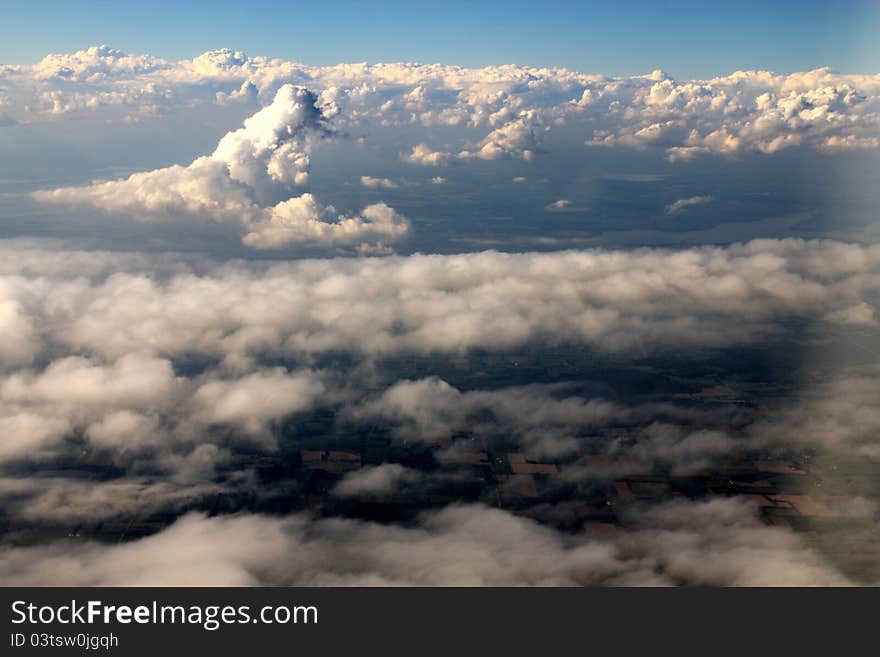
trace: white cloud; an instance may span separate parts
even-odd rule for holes
[[[331,206],[322,206],[308,193],[283,200],[289,188],[307,182],[312,138],[324,130],[322,114],[316,105],[316,97],[308,90],[287,85],[279,89],[273,102],[246,120],[243,128],[224,135],[212,155],[198,158],[187,167],[176,166],[134,174],[127,179],[96,183],[85,187],[72,187],[34,192],[34,198],[47,203],[90,206],[109,214],[118,213],[128,214],[141,221],[207,220],[242,226],[244,243],[255,248],[278,248],[293,244],[315,244],[323,246],[362,246],[374,241],[379,244],[396,240],[409,233],[409,221],[382,203],[368,206],[356,217],[337,216]]]
[[[169,68],[170,64],[160,59],[147,55],[131,55],[105,45],[99,45],[68,54],[49,54],[30,70],[36,79],[57,79],[80,82],[94,82],[103,81],[109,78],[125,78],[154,72]]]
[[[532,341],[583,344],[610,351],[647,351],[742,344],[779,332],[782,318],[829,316],[862,303],[866,293],[879,287],[880,252],[877,247],[793,240],[761,240],[725,248],[703,247],[679,250],[586,251],[510,254],[490,252],[446,256],[428,255],[374,259],[347,258],[279,263],[266,267],[241,263],[218,266],[202,263],[198,276],[183,261],[165,264],[172,273],[160,280],[137,267],[149,265],[141,257],[116,256],[115,271],[107,256],[94,255],[95,279],[68,279],[59,262],[52,263],[57,279],[34,276],[31,267],[53,260],[45,254],[12,248],[3,253],[7,275],[0,278],[0,307],[16,308],[17,350],[9,352],[10,363],[20,363],[52,345],[113,359],[143,349],[169,356],[191,352],[223,358],[261,354],[294,356],[339,350],[371,355],[407,352],[457,352],[475,348],[496,350],[515,348]],[[393,230],[396,215],[386,205],[367,210],[384,234]],[[259,239],[272,239],[272,231],[290,228],[268,223]],[[71,251],[71,264],[89,260]],[[344,220],[333,225],[344,231],[350,224]],[[367,227],[355,224],[353,230],[362,235]]]
[[[563,210],[568,209],[571,205],[571,201],[567,199],[559,199],[551,203],[546,206],[546,210]]]
[[[399,464],[393,463],[387,463],[377,466],[367,466],[349,473],[332,489],[332,494],[341,497],[388,497],[398,490],[401,485],[418,478],[418,473]]]
[[[689,207],[696,205],[702,205],[714,201],[714,197],[703,195],[679,199],[666,206],[665,211],[666,215],[677,215]]]
[[[296,243],[316,244],[327,247],[353,245],[361,247],[373,244],[381,247],[385,241],[394,241],[408,235],[410,227],[409,221],[384,203],[373,204],[364,208],[359,215],[352,217],[340,215],[333,217],[334,208],[319,206],[311,194],[304,194],[275,205],[265,218],[252,223],[242,241],[249,246],[257,248],[277,248]]]
[[[831,312],[828,318],[832,321],[843,324],[849,324],[859,326],[877,326],[878,322],[876,309],[870,304],[863,301],[847,308]]]
[[[488,130],[481,139],[437,152],[419,142],[405,157],[415,163],[437,166],[455,159],[530,158],[546,130],[562,122],[581,128],[588,145],[665,149],[670,160],[685,160],[704,154],[735,156],[749,152],[772,153],[798,144],[820,151],[877,148],[878,108],[880,101],[880,75],[837,74],[826,68],[784,75],[763,71],[741,71],[708,80],[676,80],[663,72],[629,77],[610,77],[567,70],[504,65],[473,69],[435,64],[343,64],[316,67],[224,49],[206,52],[190,60],[169,62],[146,55],[130,55],[102,45],[74,53],[50,55],[34,66],[0,66],[0,74],[22,93],[16,94],[27,104],[26,119],[35,120],[34,114],[92,110],[116,106],[143,111],[197,101],[226,103],[256,98],[266,102],[285,84],[307,85],[320,95],[319,105],[327,116],[340,111],[340,123],[347,127],[378,125],[454,126]],[[15,106],[13,116],[25,108]]]
[[[5,547],[0,565],[0,575],[9,585],[200,585],[441,585],[500,586],[665,585],[669,584],[771,586],[788,585],[845,585],[851,582],[807,547],[792,532],[761,525],[746,506],[732,499],[707,502],[678,502],[636,515],[631,520],[632,528],[613,539],[595,540],[581,534],[568,535],[500,510],[479,506],[452,507],[422,515],[418,527],[410,528],[341,519],[312,520],[303,515],[282,518],[248,515],[209,518],[191,513],[155,536],[118,545],[56,543],[39,547]]]
[[[377,178],[369,176],[361,176],[360,181],[362,186],[369,188],[376,189],[382,188],[385,189],[394,189],[400,186],[392,180],[385,178]]]
[[[422,143],[414,146],[410,152],[400,156],[403,160],[412,164],[416,164],[426,166],[441,166],[447,164],[453,156],[449,153],[434,151],[426,144]]]
[[[193,395],[194,417],[205,424],[220,424],[236,426],[251,434],[259,435],[265,432],[267,423],[280,420],[296,412],[311,408],[325,391],[325,387],[313,372],[299,372],[291,375],[281,368],[267,369],[239,378],[224,380],[210,380],[199,386]]]

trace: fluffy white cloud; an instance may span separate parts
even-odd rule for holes
[[[301,372],[291,375],[281,368],[260,371],[240,378],[224,380],[210,380],[199,386],[193,397],[195,409],[194,418],[206,424],[220,424],[236,426],[252,434],[262,434],[268,422],[280,420],[296,412],[311,408],[325,391],[325,387],[313,372]]]
[[[400,155],[403,160],[412,164],[427,166],[441,166],[447,164],[453,156],[449,153],[438,151],[434,151],[425,143],[415,145],[410,152]]]
[[[178,165],[132,175],[127,179],[95,183],[85,187],[71,187],[35,192],[34,198],[47,203],[91,206],[106,213],[124,213],[142,221],[206,220],[242,226],[244,243],[255,248],[278,248],[293,244],[366,247],[396,240],[407,234],[410,223],[383,203],[370,205],[355,217],[336,216],[333,206],[321,206],[310,193],[283,200],[291,187],[307,182],[312,138],[325,130],[316,97],[306,89],[285,85],[278,90],[272,103],[246,120],[243,127],[224,136],[212,155],[199,158],[185,168]]]
[[[51,458],[94,452],[122,467],[135,471],[145,466],[181,478],[198,465],[203,476],[209,476],[213,466],[225,458],[224,448],[237,445],[258,446],[267,451],[275,450],[277,435],[271,431],[276,423],[297,413],[328,403],[335,398],[327,393],[322,374],[308,369],[290,372],[281,368],[258,368],[250,363],[224,363],[189,377],[176,375],[171,361],[135,351],[108,363],[72,355],[51,361],[42,371],[20,370],[0,378],[0,425],[8,431],[0,442],[0,462],[40,462]]]
[[[557,210],[564,210],[568,209],[571,205],[571,201],[567,199],[559,199],[551,203],[546,206],[546,209],[552,211]]]
[[[690,206],[706,204],[711,202],[715,199],[711,196],[702,195],[679,199],[666,206],[665,211],[666,215],[678,215]]]
[[[377,397],[351,406],[348,412],[356,421],[367,422],[380,418],[391,425],[395,437],[404,441],[433,443],[450,440],[457,434],[466,433],[483,442],[494,439],[512,441],[531,454],[552,458],[566,457],[579,452],[602,449],[624,467],[640,472],[659,464],[681,473],[698,470],[710,463],[733,454],[747,446],[745,441],[738,441],[724,435],[734,413],[721,410],[714,413],[668,404],[624,404],[601,399],[585,398],[574,393],[567,384],[533,385],[486,390],[461,391],[437,377],[412,381],[406,380],[395,383]],[[639,438],[634,446],[596,439],[596,431],[613,427],[629,427]]]
[[[668,585],[672,584],[769,586],[788,585],[845,585],[851,582],[803,544],[793,532],[761,525],[747,507],[731,499],[702,503],[674,503],[631,517],[633,529],[607,540],[564,534],[500,510],[477,506],[452,507],[424,515],[417,527],[409,528],[339,519],[312,520],[303,515],[284,518],[245,515],[209,518],[191,513],[155,536],[119,545],[103,546],[92,543],[58,543],[41,547],[5,547],[0,562],[0,578],[9,585],[260,585],[487,585],[491,586]]]
[[[55,276],[36,276],[32,267],[51,259],[44,254],[10,249],[3,254],[7,275],[0,279],[0,303],[14,309],[19,351],[9,352],[10,365],[55,345],[112,359],[142,350],[170,357],[188,353],[222,358],[247,357],[257,354],[296,356],[341,351],[372,355],[406,352],[459,352],[475,348],[498,350],[517,348],[531,341],[585,344],[609,351],[648,351],[743,344],[779,332],[783,318],[828,316],[860,304],[879,286],[880,249],[840,243],[792,240],[760,240],[724,248],[702,247],[673,251],[657,249],[510,254],[490,252],[446,256],[432,255],[367,259],[343,258],[270,264],[201,265],[197,274],[183,261],[165,265],[172,273],[160,279],[140,269],[143,258],[118,255],[112,276],[100,265],[92,278],[69,279],[56,261]],[[371,219],[393,225],[393,211],[381,205]],[[72,251],[71,263],[88,259]],[[92,268],[108,257],[97,254]]]
[[[865,298],[880,289],[880,251],[875,247],[819,242],[763,240],[724,248],[708,247],[680,250],[592,251],[312,260],[289,263],[213,263],[198,257],[41,250],[10,245],[0,257],[0,307],[15,309],[8,333],[15,348],[2,353],[4,374],[0,379],[0,422],[7,432],[0,453],[3,461],[39,461],[84,448],[100,451],[125,468],[151,467],[185,479],[187,472],[206,472],[237,444],[274,449],[276,424],[296,413],[348,400],[346,418],[389,421],[397,435],[407,441],[448,439],[464,429],[489,438],[501,432],[533,452],[563,458],[583,448],[583,437],[615,420],[638,428],[653,422],[633,448],[608,447],[610,457],[639,465],[661,463],[679,473],[691,472],[747,446],[716,431],[730,418],[689,415],[672,407],[628,406],[587,399],[562,389],[540,386],[463,392],[436,378],[400,382],[371,399],[353,382],[343,383],[311,369],[277,369],[259,363],[290,362],[341,351],[356,358],[401,354],[515,349],[529,343],[584,344],[600,350],[646,354],[704,346],[724,347],[772,337],[790,317],[851,324],[874,314]],[[833,415],[839,430],[814,420],[806,426],[828,431],[780,431],[779,420],[757,425],[753,446],[802,436],[803,441],[873,456],[877,445],[840,417],[857,417],[870,429],[871,388],[862,386],[843,394],[824,393],[825,404],[857,403]],[[206,365],[187,375],[193,358]],[[493,422],[479,421],[490,412]]]
[[[34,112],[58,113],[113,105],[141,109],[193,101],[225,103],[257,98],[266,103],[283,84],[305,85],[320,93],[319,104],[327,115],[343,110],[339,118],[344,126],[384,125],[450,126],[487,130],[477,142],[462,138],[462,144],[443,153],[419,143],[405,158],[415,163],[437,165],[459,158],[529,158],[547,129],[561,122],[581,127],[588,145],[664,148],[670,160],[688,160],[701,154],[736,155],[749,152],[772,153],[798,144],[825,152],[878,147],[880,75],[843,75],[824,68],[780,76],[766,71],[741,71],[708,80],[676,80],[661,71],[633,77],[609,77],[566,70],[505,65],[473,69],[435,64],[342,64],[316,67],[223,49],[174,63],[143,55],[129,55],[102,45],[70,54],[50,55],[34,66],[5,66],[0,74],[20,91],[16,96],[27,99],[27,108],[14,107],[12,115],[26,117]]]
[[[163,60],[147,55],[131,55],[105,45],[99,45],[69,54],[49,54],[31,68],[31,72],[36,79],[57,79],[81,82],[94,82],[103,81],[109,78],[126,78],[169,68],[171,65]]]
[[[360,179],[361,185],[368,188],[376,189],[380,188],[389,189],[393,189],[400,186],[392,180],[385,178],[377,178],[369,176],[362,176]]]
[[[399,464],[387,463],[377,466],[367,466],[347,474],[332,490],[332,494],[341,497],[386,497],[392,494],[403,484],[418,479],[418,473]]]

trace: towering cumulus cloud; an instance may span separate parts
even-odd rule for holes
[[[198,158],[186,167],[175,166],[134,174],[126,179],[95,183],[89,186],[61,188],[33,193],[37,200],[49,203],[91,206],[105,213],[123,213],[141,221],[205,220],[241,226],[244,244],[257,248],[274,248],[297,244],[367,248],[400,238],[410,230],[408,221],[382,202],[368,206],[357,216],[338,216],[332,206],[323,206],[309,193],[287,198],[290,189],[307,183],[312,139],[326,129],[316,95],[305,89],[284,84],[277,92],[272,103],[246,120],[243,127],[223,136],[213,154]]]

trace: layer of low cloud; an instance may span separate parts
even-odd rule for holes
[[[718,500],[702,503],[677,502],[632,515],[631,529],[610,540],[595,540],[583,535],[566,535],[503,511],[480,506],[451,507],[423,515],[417,527],[409,528],[339,519],[313,520],[303,515],[281,518],[247,515],[212,518],[192,513],[155,536],[121,545],[108,546],[70,541],[38,547],[6,548],[0,561],[0,579],[10,585],[307,585],[483,585],[494,586],[663,585],[843,585],[850,582],[809,549],[792,532],[761,525],[747,506],[735,500]]]
[[[702,195],[679,199],[666,206],[665,211],[666,215],[679,215],[689,207],[711,203],[715,199],[711,196]]]

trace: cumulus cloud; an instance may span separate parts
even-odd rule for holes
[[[328,247],[354,245],[360,251],[369,253],[372,249],[378,252],[384,251],[385,241],[393,242],[407,235],[411,226],[408,220],[384,203],[371,204],[363,209],[359,215],[351,217],[340,215],[333,217],[334,207],[322,208],[310,193],[277,204],[271,209],[267,217],[251,224],[242,241],[249,246],[256,248],[279,248],[293,243],[315,244]]]
[[[207,267],[197,274],[178,262],[178,273],[159,279],[137,268],[138,260],[118,256],[116,274],[67,280],[62,267],[56,280],[34,275],[27,263],[47,260],[39,254],[9,250],[4,257],[8,275],[0,279],[0,307],[10,308],[18,349],[3,352],[10,363],[20,363],[54,344],[112,359],[143,349],[169,357],[186,353],[222,358],[318,354],[340,350],[366,355],[512,349],[534,341],[550,344],[582,344],[614,352],[637,350],[646,353],[686,347],[728,347],[778,334],[783,318],[827,316],[862,303],[868,291],[877,289],[880,254],[877,247],[792,239],[760,240],[728,247],[702,247],[672,251],[656,249],[511,254],[490,252],[446,256],[432,255],[367,259],[343,258],[262,265],[239,263]],[[372,219],[377,222],[393,222],[393,210],[380,205]]]
[[[571,201],[567,199],[559,199],[551,203],[546,206],[546,210],[565,210],[571,207]]]
[[[792,146],[809,146],[819,150],[827,150],[864,147],[869,144],[860,142],[876,130],[877,76],[838,75],[825,68],[783,76],[764,71],[737,71],[729,76],[700,81],[678,82],[664,75],[647,77],[616,88],[625,98],[616,98],[613,113],[622,124],[615,130],[598,130],[587,143],[591,145],[640,147],[654,145],[665,148],[670,161],[688,160],[702,154],[737,155],[748,152],[773,153]]]
[[[0,326],[4,339],[0,345],[0,361],[4,364],[25,364],[31,361],[35,355],[34,350],[38,341],[38,328],[27,320],[26,311],[23,305],[23,300],[17,299],[16,281],[7,279],[0,284]]]
[[[410,222],[382,203],[367,206],[359,215],[351,217],[337,214],[333,206],[322,206],[308,193],[283,200],[290,188],[307,182],[312,139],[326,128],[314,93],[287,84],[278,90],[272,103],[247,119],[243,127],[224,136],[212,155],[201,157],[185,167],[179,165],[135,174],[126,179],[95,183],[85,187],[70,187],[35,192],[34,199],[47,203],[91,206],[107,214],[124,213],[142,221],[206,220],[242,226],[244,243],[255,248],[277,248],[293,244],[316,244],[322,246],[359,246],[396,240],[408,233]]]
[[[623,403],[578,395],[569,384],[536,384],[487,390],[462,391],[435,377],[425,379],[398,381],[377,397],[352,405],[347,412],[358,422],[383,421],[389,423],[396,438],[405,442],[446,444],[456,436],[467,435],[484,445],[493,440],[502,440],[516,445],[530,454],[551,459],[565,458],[585,451],[610,456],[621,466],[637,473],[660,465],[678,473],[695,472],[748,448],[748,443],[724,432],[743,421],[738,411],[721,409],[710,412],[671,404],[651,403]],[[634,444],[600,438],[601,430],[626,427],[637,438]],[[577,476],[578,468],[574,466],[572,473]]]
[[[189,105],[194,101],[228,103],[258,100],[265,103],[285,84],[308,86],[319,94],[319,103],[326,116],[341,111],[340,122],[347,127],[415,125],[421,127],[445,126],[484,131],[476,140],[462,135],[459,144],[438,152],[425,145],[422,136],[403,157],[414,163],[435,166],[462,159],[532,158],[548,130],[563,123],[583,130],[587,145],[632,148],[661,147],[673,162],[708,154],[734,156],[751,152],[768,153],[799,145],[823,152],[877,148],[880,76],[839,74],[826,68],[782,75],[766,71],[742,71],[706,80],[677,80],[662,71],[627,77],[614,77],[554,68],[535,68],[507,65],[471,69],[455,66],[394,63],[312,66],[225,49],[206,52],[192,59],[172,63],[146,55],[131,55],[102,45],[72,53],[50,55],[34,66],[4,66],[0,71],[26,101],[30,121],[34,112],[53,114],[115,106],[149,112],[160,106]]]
[[[161,59],[146,55],[132,55],[105,45],[99,45],[71,53],[49,54],[31,68],[31,73],[38,79],[58,79],[81,82],[92,82],[101,81],[111,78],[126,78],[136,75],[150,73],[167,68],[171,65]]]
[[[415,145],[410,152],[401,155],[401,158],[406,162],[413,164],[428,166],[441,166],[447,164],[453,156],[449,153],[433,150],[426,144],[423,143]]]
[[[762,240],[743,245],[677,250],[596,251],[315,260],[292,263],[213,263],[200,258],[55,251],[11,247],[3,253],[0,279],[1,307],[14,308],[15,349],[5,353],[0,381],[0,421],[7,436],[0,451],[3,462],[40,462],[86,449],[95,450],[130,472],[161,471],[181,481],[206,476],[236,447],[275,449],[279,424],[291,415],[342,402],[349,421],[386,421],[397,438],[409,442],[450,441],[459,431],[490,439],[503,435],[531,453],[562,459],[588,448],[641,469],[659,464],[678,474],[692,473],[751,447],[797,442],[874,457],[871,374],[851,380],[794,405],[792,413],[757,422],[748,432],[729,435],[732,416],[700,414],[670,405],[623,404],[584,397],[565,387],[529,386],[487,390],[461,390],[437,378],[402,381],[371,397],[353,381],[341,381],[321,371],[266,366],[340,352],[355,357],[513,349],[529,344],[586,344],[596,349],[648,355],[689,347],[740,345],[773,336],[790,317],[851,324],[864,295],[879,287],[880,252],[875,248],[829,242]],[[631,427],[636,443],[590,443],[593,432],[615,424]],[[579,468],[567,466],[562,474],[579,480]],[[192,372],[192,361],[206,363]]]
[[[227,447],[256,446],[271,453],[277,446],[276,424],[290,416],[331,402],[336,398],[327,391],[324,374],[307,369],[291,372],[281,368],[258,368],[252,364],[236,363],[231,368],[223,364],[189,376],[177,375],[173,361],[136,351],[109,362],[72,355],[54,359],[43,370],[21,369],[0,378],[0,425],[9,432],[0,445],[0,463],[39,463],[89,452],[132,473],[146,470],[159,471],[181,480],[197,474],[210,479],[214,467],[225,460]]]
[[[751,432],[756,440],[780,443],[787,441],[825,450],[832,454],[876,461],[880,458],[880,413],[873,401],[880,392],[880,371],[875,363],[842,374],[825,381],[812,382],[804,386],[797,397],[775,410],[771,416],[762,418],[752,427]]]
[[[665,211],[666,215],[678,215],[689,207],[696,205],[703,205],[711,202],[715,199],[711,196],[702,195],[679,199],[666,206]]]
[[[377,178],[369,176],[362,176],[360,179],[361,185],[368,188],[377,189],[381,188],[388,189],[394,189],[400,186],[392,180],[385,178]]]
[[[241,585],[463,585],[514,586],[649,585],[844,585],[850,582],[790,532],[761,525],[746,506],[732,499],[700,503],[678,502],[632,516],[633,529],[607,540],[564,534],[504,511],[480,506],[451,507],[422,515],[419,526],[411,528],[340,519],[313,520],[303,515],[282,518],[248,515],[209,518],[191,513],[157,535],[120,545],[64,542],[35,547],[7,547],[0,562],[0,577],[9,585]]]
[[[536,110],[529,110],[521,113],[519,117],[493,130],[480,141],[455,153],[433,150],[425,143],[418,144],[401,156],[405,162],[426,166],[443,166],[454,160],[467,160],[471,159],[494,160],[516,158],[531,160],[547,129],[543,125],[540,113]]]
[[[471,150],[463,150],[457,156],[464,159],[473,158],[492,160],[508,158],[519,158],[530,161],[533,157],[535,150],[542,140],[542,134],[546,129],[543,125],[540,111],[535,110],[528,110],[520,113],[519,117],[497,128],[491,132]]]
[[[347,474],[332,490],[333,495],[344,497],[386,497],[392,494],[403,484],[418,478],[418,473],[399,464],[393,463],[386,463],[378,466],[367,466]]]
[[[612,503],[596,511],[580,498],[551,501],[560,490],[600,495],[618,478],[642,471],[686,478],[767,451],[802,450],[806,458],[878,460],[877,370],[864,364],[809,382],[786,398],[752,406],[725,400],[597,397],[588,383],[501,385],[488,379],[429,376],[438,356],[564,346],[631,359],[775,342],[806,322],[821,333],[865,334],[877,325],[880,255],[877,247],[793,238],[714,247],[283,260],[218,261],[198,255],[86,252],[9,242],[0,248],[0,504],[24,539],[0,548],[0,580],[24,584],[746,584],[850,584],[792,532],[761,523],[745,495],[708,502]],[[0,66],[0,116],[24,123],[93,112],[100,120],[218,104],[226,114],[253,114],[193,163],[34,194],[40,202],[81,206],[146,222],[213,222],[235,230],[249,247],[317,246],[352,255],[385,253],[409,232],[409,220],[381,201],[358,211],[338,210],[307,192],[314,144],[332,134],[366,136],[377,149],[381,130],[396,132],[395,150],[408,163],[430,166],[543,157],[547,133],[561,126],[591,147],[660,149],[670,161],[806,148],[824,152],[877,148],[879,77],[821,70],[787,75],[750,71],[703,81],[678,81],[659,70],[645,76],[609,77],[559,69],[499,66],[474,69],[436,64],[345,64],[315,67],[223,49],[176,63],[101,47],[48,57],[34,66]],[[370,426],[389,447],[382,464],[368,445],[342,469],[316,474],[294,457],[300,433],[327,420],[340,434]],[[27,546],[49,527],[63,530],[150,517],[179,520],[148,538],[112,545],[74,539]],[[515,457],[538,473],[539,497],[514,502],[517,513],[479,505],[437,506],[452,482],[474,484],[466,499],[508,506]],[[316,481],[330,493],[318,517],[213,514],[217,509],[258,509],[301,494]],[[410,495],[405,526],[329,517],[335,510],[386,504]],[[846,501],[827,486],[816,497],[849,520],[871,523],[879,507],[866,489]],[[598,512],[620,522],[604,538],[579,527]],[[383,369],[385,357],[416,364],[401,381]],[[393,179],[355,175],[364,188],[382,190],[398,187]],[[665,211],[674,216],[712,196],[676,199]],[[568,199],[557,199],[547,210],[573,210]],[[211,508],[212,517],[186,511]],[[82,477],[99,466],[102,477]]]
[[[311,260],[292,262],[215,263],[202,257],[46,250],[10,244],[0,258],[0,308],[6,308],[7,335],[0,379],[0,424],[5,432],[0,457],[4,463],[37,463],[90,450],[132,475],[161,472],[178,482],[210,479],[234,449],[275,450],[281,424],[290,416],[328,406],[341,409],[346,421],[387,423],[396,438],[410,443],[448,441],[463,431],[489,440],[502,435],[529,452],[564,460],[588,448],[637,467],[659,465],[681,474],[694,472],[747,448],[793,440],[873,456],[870,378],[822,394],[804,407],[822,419],[784,430],[794,420],[758,422],[746,442],[723,431],[732,416],[688,413],[673,405],[622,404],[585,397],[565,387],[533,386],[464,391],[434,377],[399,382],[371,396],[358,382],[309,368],[276,366],[342,352],[355,359],[395,355],[514,349],[530,344],[582,344],[598,350],[648,355],[695,347],[726,347],[772,338],[791,317],[850,324],[864,315],[862,299],[880,286],[878,248],[828,242],[762,240],[742,245],[677,250],[591,251]],[[590,443],[592,433],[616,423],[631,427],[637,443]],[[580,480],[579,468],[567,465],[561,474]],[[863,431],[840,418],[858,418]]]
[[[860,326],[877,326],[878,322],[876,309],[869,303],[863,301],[849,307],[834,311],[829,316],[829,320],[839,323]]]

